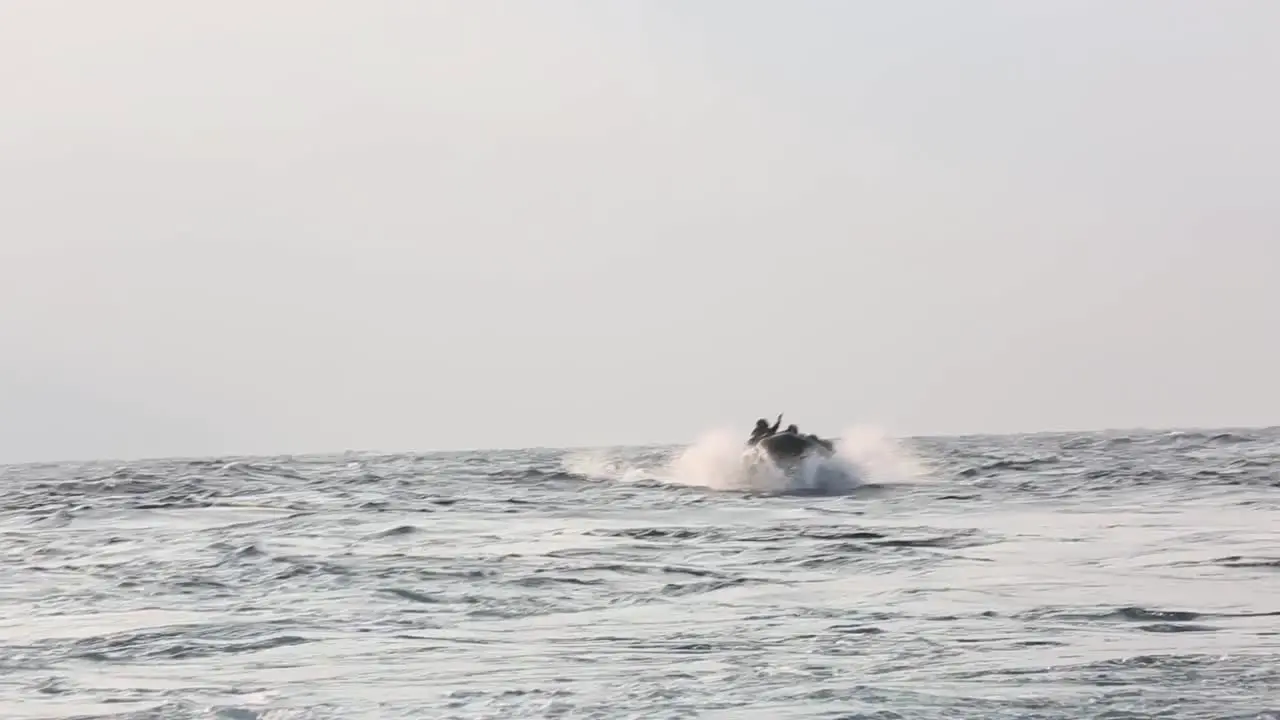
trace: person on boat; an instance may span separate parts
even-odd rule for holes
[[[786,428],[785,432],[797,435],[801,435],[796,424],[791,424]]]
[[[748,445],[756,445],[759,441],[776,433],[781,424],[782,414],[780,414],[774,424],[770,426],[765,418],[758,419],[749,439]]]

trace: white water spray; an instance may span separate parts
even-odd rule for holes
[[[860,486],[870,484],[895,484],[914,481],[923,475],[922,465],[885,434],[871,428],[858,427],[844,432],[836,442],[836,454],[830,458],[811,457],[786,472],[766,462],[749,469],[742,463],[743,445],[741,440],[727,431],[715,431],[704,436],[678,456],[670,465],[670,479],[679,483],[719,489],[791,494],[801,493],[831,495],[848,493]]]
[[[655,475],[652,469],[647,468],[604,450],[596,450],[574,453],[564,458],[561,463],[565,471],[577,476],[594,480],[602,480],[622,482],[633,482],[654,479]]]
[[[753,467],[743,463],[744,444],[740,436],[724,429],[707,433],[667,463],[640,463],[603,451],[575,454],[564,459],[563,466],[569,473],[598,480],[627,481],[650,480],[716,489],[767,493],[839,495],[851,492],[860,486],[909,483],[924,477],[923,465],[889,436],[874,428],[856,427],[843,432],[836,442],[836,454],[830,458],[809,458],[785,472],[766,461]]]

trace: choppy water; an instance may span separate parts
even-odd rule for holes
[[[545,451],[383,456],[297,457],[0,467],[0,717],[9,718],[845,718],[1275,718],[1280,701],[1280,430],[972,438],[891,443],[854,438],[848,446],[863,483],[774,484],[752,492],[727,486],[725,440],[709,439],[672,467],[679,449],[635,449],[587,454]]]

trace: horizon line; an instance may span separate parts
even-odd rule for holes
[[[336,458],[346,456],[391,456],[416,455],[420,456],[541,451],[563,452],[608,450],[615,449],[673,448],[692,445],[694,441],[680,442],[615,443],[607,444],[553,446],[549,445],[443,448],[412,450],[364,449],[265,453],[236,453],[87,458],[67,458],[47,460],[0,461],[0,468],[13,468],[46,465],[63,465],[113,463],[148,463],[182,461],[241,460],[290,458]],[[1089,429],[1073,428],[1009,432],[948,432],[913,434],[890,437],[900,441],[952,440],[970,438],[1019,437],[1027,436],[1126,434],[1164,434],[1216,431],[1264,431],[1280,429],[1280,425],[1221,425],[1217,426],[1144,426],[1095,428]],[[875,427],[873,424],[853,427]]]

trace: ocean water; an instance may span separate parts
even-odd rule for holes
[[[0,718],[45,718],[459,718],[938,718],[1280,718],[1280,430],[1216,432],[1076,434],[900,440],[854,431],[842,440],[840,460],[782,474],[743,475],[737,462],[742,440],[719,432],[680,448],[241,458],[27,465],[0,467]]]

